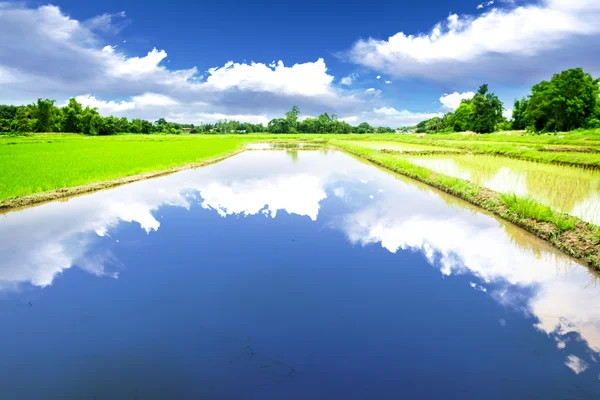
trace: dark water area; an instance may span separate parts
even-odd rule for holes
[[[338,152],[315,151],[303,152],[246,152],[221,163],[0,216],[0,399],[388,399],[411,398],[492,399],[599,399],[600,393],[600,291],[592,272],[522,231],[425,186],[389,174]]]

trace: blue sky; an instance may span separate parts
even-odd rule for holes
[[[44,97],[56,99],[60,105],[74,95],[84,104],[98,107],[101,113],[153,119],[163,117],[176,122],[211,122],[222,118],[265,122],[297,104],[305,117],[331,112],[353,124],[363,121],[378,125],[397,126],[411,124],[457,107],[460,99],[471,95],[481,83],[488,83],[510,110],[514,98],[526,95],[531,85],[565,68],[581,66],[598,77],[600,71],[600,0],[497,0],[492,3],[478,0],[413,2],[401,1],[338,2],[326,1],[307,1],[290,4],[279,1],[240,1],[198,2],[176,0],[154,3],[130,0],[93,2],[59,0],[49,4],[42,2],[0,2],[0,102],[18,104]]]

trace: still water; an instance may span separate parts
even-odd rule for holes
[[[600,399],[600,292],[593,273],[520,230],[424,186],[388,174],[339,152],[245,152],[220,163],[0,216],[0,398],[5,399],[314,399],[485,398]]]
[[[548,205],[557,210],[577,216],[587,221],[600,225],[600,171],[568,166],[563,166],[537,163],[500,157],[477,155],[465,155],[455,156],[427,156],[406,158],[411,163],[422,166],[437,172],[471,181],[496,191],[506,193],[514,193],[520,196],[530,196],[543,203]]]

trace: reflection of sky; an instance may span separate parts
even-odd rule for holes
[[[0,219],[0,288],[13,289],[26,282],[39,287],[51,285],[55,276],[75,264],[98,276],[118,276],[107,269],[107,264],[117,262],[110,253],[88,254],[88,247],[100,236],[110,236],[111,229],[121,222],[136,222],[148,235],[161,228],[155,213],[161,206],[169,205],[188,208],[194,202],[223,216],[263,214],[274,219],[279,211],[318,220],[322,201],[329,195],[342,199],[347,207],[329,211],[327,225],[343,232],[352,243],[360,245],[378,244],[393,253],[405,248],[420,251],[446,276],[457,274],[474,274],[470,287],[501,303],[538,317],[536,328],[556,338],[558,351],[565,351],[565,364],[576,373],[584,372],[587,364],[581,356],[569,355],[569,332],[578,333],[594,351],[600,351],[600,306],[600,291],[590,282],[592,278],[586,269],[525,235],[508,235],[510,228],[490,217],[458,206],[451,206],[430,190],[411,183],[406,183],[339,153],[322,154],[315,152],[301,153],[295,164],[282,152],[248,152],[215,165],[192,171],[185,171],[162,178],[139,182],[113,189],[4,215]]]
[[[477,182],[470,170],[461,166],[453,159],[447,158],[411,158],[410,162],[447,175],[471,181],[475,181],[483,186],[498,192],[505,193],[514,193],[519,196],[525,196],[529,195],[541,202],[549,205],[559,210],[561,209],[560,204],[552,204],[552,199],[545,198],[537,193],[532,193],[528,190],[527,181],[527,172],[508,167],[501,167],[494,176],[482,182]],[[600,225],[600,194],[596,191],[592,190],[585,198],[581,199],[574,205],[572,209],[562,210],[587,221]]]

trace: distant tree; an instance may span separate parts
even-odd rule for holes
[[[553,76],[550,81],[543,81],[533,86],[527,107],[527,115],[531,118],[531,122],[536,130],[547,130],[568,131],[585,126],[588,120],[594,116],[599,100],[600,89],[599,85],[600,79],[594,79],[589,73],[585,73],[581,68],[567,70]]]
[[[63,109],[63,116],[64,116],[61,130],[64,132],[73,133],[77,133],[82,131],[82,119],[83,109],[81,104],[77,102],[76,98],[70,98],[69,102]]]
[[[98,135],[112,135],[117,133],[118,129],[119,121],[116,117],[112,116],[108,116],[100,119],[100,123],[98,127]]]
[[[470,125],[470,121],[473,119],[472,115],[474,112],[474,105],[472,99],[463,99],[460,104],[458,108],[454,111],[454,117],[452,123],[452,127],[453,131],[458,132],[463,132],[471,129]]]
[[[297,127],[298,121],[297,123],[300,113],[300,109],[296,106],[294,105],[290,111],[285,114],[286,118],[288,122],[289,128],[291,132],[295,132]]]
[[[82,133],[89,135],[97,135],[102,124],[102,118],[97,111],[97,109],[95,108],[86,107],[82,112],[81,123]]]
[[[38,124],[37,123],[36,115],[37,111],[35,105],[30,105],[26,106],[19,107],[16,114],[11,127],[11,130],[18,132],[33,132]]]
[[[490,133],[494,131],[497,123],[502,122],[503,104],[495,94],[488,92],[488,84],[482,84],[477,93],[473,98],[473,112],[471,115],[470,125],[472,130],[478,133]]]
[[[523,98],[520,100],[516,99],[513,106],[512,117],[512,129],[517,130],[523,130],[527,128],[529,124],[527,110],[529,101],[527,98]]]
[[[367,122],[363,122],[359,124],[356,130],[356,133],[363,134],[369,133],[371,131],[371,127]]]
[[[0,105],[0,119],[12,120],[15,119],[16,114],[19,107],[12,105]]]
[[[43,101],[41,98],[37,100],[37,102],[35,109],[35,119],[36,117],[35,131],[40,132],[52,132],[52,121],[54,113],[54,105],[55,101],[47,99]]]
[[[269,122],[268,127],[268,132],[273,133],[290,133],[290,124],[288,120],[283,118],[276,118],[278,119],[273,119]]]

